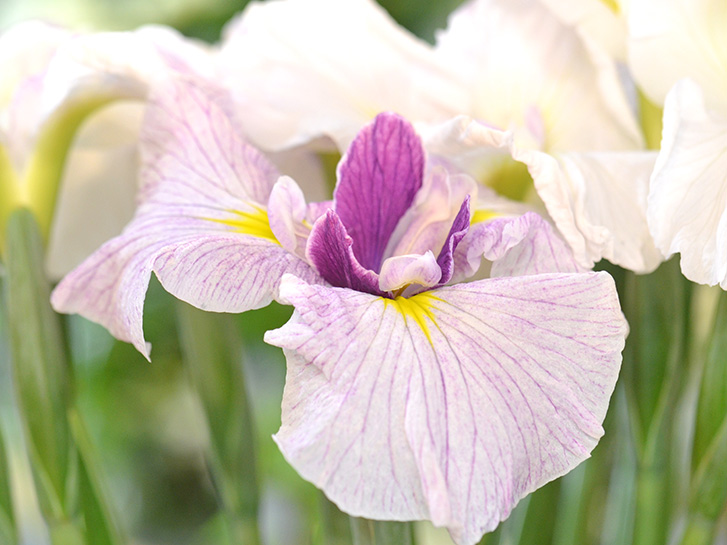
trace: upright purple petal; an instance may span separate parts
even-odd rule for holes
[[[420,139],[407,121],[394,113],[381,113],[373,122],[361,130],[341,162],[338,171],[338,185],[334,194],[336,210],[348,233],[354,241],[353,252],[361,266],[376,272],[380,270],[386,246],[400,218],[410,207],[416,194],[423,184],[424,152]]]
[[[307,256],[323,278],[335,287],[344,287],[375,295],[385,295],[379,288],[379,281],[378,274],[361,266],[352,250],[353,242],[341,220],[335,211],[330,210],[316,222],[311,232],[306,250]]]
[[[454,270],[454,252],[461,241],[468,232],[470,221],[470,197],[467,196],[461,206],[460,210],[453,223],[444,245],[436,261],[442,270],[442,277],[440,278],[439,285],[443,285],[451,280]]]

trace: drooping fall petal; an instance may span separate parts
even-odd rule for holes
[[[315,282],[317,274],[300,258],[285,250],[275,238],[267,218],[266,207],[277,173],[262,155],[243,140],[229,119],[205,89],[179,81],[160,88],[150,102],[142,136],[144,161],[140,194],[141,202],[133,221],[120,236],[108,242],[63,280],[52,294],[54,308],[63,312],[76,312],[102,324],[117,338],[131,342],[145,355],[149,355],[142,331],[142,309],[150,273],[154,271],[165,288],[174,295],[200,308],[215,311],[240,312],[265,305],[273,299],[283,272],[294,272]]]
[[[266,341],[285,349],[288,367],[281,428],[275,438],[285,456],[301,475],[319,487],[345,511],[352,515],[391,520],[430,519],[437,526],[446,526],[457,544],[472,545],[502,520],[524,495],[574,467],[589,455],[602,433],[601,424],[617,377],[626,329],[611,278],[603,273],[541,275],[492,279],[435,290],[409,298],[391,300],[343,289],[309,285],[288,275],[282,280],[280,297],[296,307],[292,320],[281,329],[266,334]]]

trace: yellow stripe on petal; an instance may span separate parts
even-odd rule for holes
[[[499,214],[489,209],[476,209],[472,215],[470,221],[470,225],[485,222],[495,218],[499,216]]]
[[[601,0],[603,4],[604,4],[612,11],[617,15],[621,13],[621,9],[620,2],[617,0]]]
[[[229,219],[209,218],[204,218],[206,220],[230,226],[237,232],[265,239],[279,245],[280,244],[272,231],[270,226],[267,212],[264,208],[257,205],[251,204],[251,207],[255,210],[252,212],[244,212],[236,210],[228,210],[234,217]]]
[[[393,299],[384,299],[385,304],[394,308],[403,316],[408,327],[410,321],[418,325],[427,338],[431,346],[433,346],[429,327],[430,327],[429,321],[434,327],[438,327],[432,310],[433,303],[442,300],[426,292],[408,298],[400,297]]]

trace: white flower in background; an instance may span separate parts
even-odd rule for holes
[[[662,147],[652,176],[648,199],[648,222],[657,246],[667,256],[681,252],[681,265],[684,275],[693,281],[727,288],[727,6],[723,0],[631,0],[629,12],[629,60],[637,82],[652,101],[664,104]]]
[[[150,82],[174,73],[201,74],[210,73],[213,67],[204,49],[184,39],[170,28],[150,27],[133,32],[105,33],[82,35],[43,23],[32,21],[14,26],[0,37],[0,69],[3,75],[0,93],[0,222],[15,208],[23,205],[34,210],[50,243],[47,268],[53,276],[59,276],[76,264],[102,242],[118,232],[133,212],[136,189],[136,140],[145,96]],[[59,204],[53,214],[57,193],[60,189]]]
[[[624,15],[627,8],[627,0],[543,0],[544,4],[556,14],[564,23],[577,29],[582,37],[587,40],[591,40],[596,46],[601,48],[616,60],[625,61],[627,54],[627,25]]]
[[[640,273],[654,269],[662,259],[649,234],[642,199],[655,156],[632,154],[644,145],[614,60],[606,50],[583,38],[585,32],[564,16],[566,9],[551,11],[552,0],[479,0],[468,2],[451,15],[448,28],[438,34],[435,47],[402,30],[380,7],[370,0],[281,0],[251,4],[227,29],[220,57],[222,78],[246,113],[246,129],[251,141],[265,149],[278,149],[323,137],[332,138],[342,152],[356,132],[379,111],[393,110],[411,119],[426,141],[449,139],[454,126],[459,127],[462,146],[452,148],[449,159],[482,182],[490,184],[507,196],[529,199],[534,210],[546,210],[585,268],[604,257]],[[501,130],[500,140],[511,142],[498,154],[477,135],[487,129]],[[527,165],[512,182],[509,177],[519,171],[511,157]],[[448,138],[436,136],[439,128]],[[468,116],[470,124],[457,116]]]

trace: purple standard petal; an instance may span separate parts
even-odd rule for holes
[[[323,278],[332,285],[338,287],[344,287],[363,292],[376,295],[386,295],[379,288],[379,279],[377,274],[361,266],[352,250],[353,239],[347,234],[346,229],[335,211],[330,210],[316,222],[309,237],[306,252],[308,258]]]
[[[424,164],[424,151],[420,139],[407,121],[394,113],[381,113],[372,122],[361,130],[338,167],[338,184],[334,194],[336,211],[348,233],[354,241],[353,252],[361,266],[376,272],[380,270],[386,246],[399,220],[410,207],[416,194],[422,185]]]
[[[451,280],[454,270],[454,253],[457,247],[468,231],[470,223],[470,198],[468,195],[463,202],[450,230],[444,245],[437,259],[437,262],[442,271],[442,275],[439,281],[440,286],[445,284]]]
[[[472,545],[505,518],[523,496],[572,469],[587,457],[604,431],[601,426],[618,373],[627,329],[612,279],[605,272],[496,278],[436,290],[405,299],[390,300],[342,289],[308,285],[288,275],[282,279],[280,298],[296,306],[292,319],[280,329],[266,334],[265,341],[284,348],[288,363],[281,428],[274,438],[288,461],[305,478],[314,483],[345,512],[374,519],[395,520],[431,519],[435,525],[447,527],[458,545]]]

